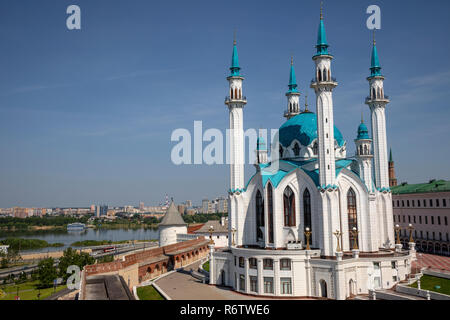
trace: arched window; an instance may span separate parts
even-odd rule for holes
[[[233,99],[233,90],[234,89],[230,88],[230,98]]]
[[[331,72],[329,68],[328,71],[328,80],[331,81]]]
[[[283,156],[283,148],[280,144],[279,149],[279,158],[281,159]]]
[[[369,154],[368,147],[367,145],[364,145],[364,154],[367,155]]]
[[[322,80],[322,74],[321,70],[318,70],[318,81],[321,82]]]
[[[308,189],[305,189],[304,193],[303,194],[303,202],[304,222],[304,227],[310,229],[310,231],[312,230],[311,221],[311,201],[310,194]],[[305,237],[305,244],[306,242],[306,235]]]
[[[295,221],[295,196],[291,188],[288,185],[285,190],[283,195],[284,209],[284,225],[287,226],[295,226],[296,222]]]
[[[242,99],[242,91],[243,90],[239,89],[239,98]]]
[[[326,69],[324,69],[323,72],[323,76],[322,77],[323,81],[327,81],[326,74]]]
[[[313,154],[316,155],[318,154],[318,145],[316,141],[313,146]]]
[[[236,87],[235,90],[235,99],[238,99],[238,92]]]
[[[258,189],[256,196],[256,229],[257,241],[260,241],[264,239],[263,233],[260,227],[264,227],[264,203],[261,194],[261,193]]]
[[[376,99],[376,93],[375,88],[372,88],[372,99]]]
[[[273,228],[273,192],[271,184],[269,183],[267,187],[268,215],[268,241],[269,243],[273,243],[274,241]]]
[[[364,146],[360,145],[359,150],[359,154],[362,155],[363,153],[363,147]]]
[[[300,148],[298,144],[299,143],[295,143],[294,148],[293,147],[294,154],[295,156],[299,156],[300,152]]]
[[[353,228],[358,228],[357,223],[357,212],[356,197],[355,193],[352,188],[350,188],[347,194],[347,203],[348,219],[349,241],[350,247],[353,247],[354,239],[353,234],[354,233],[350,232]],[[358,238],[356,235],[356,243],[358,243]]]

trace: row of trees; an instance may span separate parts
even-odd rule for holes
[[[65,216],[61,215],[57,216],[46,216],[41,217],[37,216],[33,216],[25,218],[9,217],[1,217],[1,229],[7,229],[5,230],[14,229],[27,229],[32,226],[58,226],[63,227],[70,223],[79,222],[86,223],[90,216],[76,217]]]
[[[68,267],[72,265],[76,265],[82,270],[85,265],[95,264],[95,259],[87,253],[83,252],[78,253],[78,252],[70,247],[64,251],[63,256],[59,258],[59,262],[58,266],[55,266],[55,260],[52,258],[47,258],[40,261],[38,265],[37,277],[39,281],[39,288],[47,288],[52,286],[55,279],[62,278],[65,283],[71,274],[67,273]]]

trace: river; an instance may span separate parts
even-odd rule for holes
[[[65,247],[50,247],[46,248],[22,251],[23,252],[36,252],[59,251],[63,250],[70,246],[73,242],[87,240],[109,240],[113,241],[132,240],[153,240],[158,239],[158,229],[87,229],[85,231],[79,232],[57,232],[53,233],[51,232],[31,234],[28,231],[26,235],[21,234],[20,232],[16,234],[14,233],[2,234],[0,240],[6,237],[12,237],[44,240],[51,244],[52,243],[63,243]]]

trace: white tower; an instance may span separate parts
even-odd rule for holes
[[[373,192],[372,169],[372,161],[373,157],[372,152],[372,140],[369,136],[367,127],[361,118],[361,123],[358,128],[358,132],[357,139],[355,139],[356,148],[356,152],[355,156],[358,163],[358,170],[361,178],[364,182],[369,192]]]
[[[159,246],[161,247],[169,245],[177,242],[177,234],[187,234],[187,223],[185,223],[179,212],[175,206],[174,202],[172,201],[168,209],[161,222],[158,226],[159,232]]]
[[[236,44],[236,40],[234,40],[231,70],[231,75],[227,79],[229,82],[229,96],[226,97],[225,102],[229,110],[230,132],[230,137],[229,141],[230,145],[230,192],[241,191],[244,187],[244,148],[243,125],[243,107],[247,104],[246,97],[242,95],[242,83],[244,79],[240,74],[240,69]]]
[[[259,164],[266,164],[268,161],[268,152],[266,143],[263,137],[261,136],[259,136],[257,140],[256,157],[256,166],[258,170],[259,168]]]
[[[378,190],[384,191],[389,189],[388,158],[387,153],[386,129],[385,108],[389,102],[388,97],[384,95],[384,91],[383,84],[384,78],[381,74],[381,68],[379,62],[375,40],[374,39],[371,61],[371,76],[367,78],[370,85],[370,95],[366,99],[365,103],[369,105],[371,112],[374,162],[374,176],[375,184]]]
[[[337,82],[331,76],[331,61],[333,56],[328,53],[328,47],[323,19],[322,8],[321,10],[316,55],[313,56],[316,66],[316,75],[310,87],[314,89],[316,94],[317,116],[318,140],[318,152],[320,184],[321,188],[334,187],[335,179],[335,150],[334,127],[333,106],[332,91],[337,86]]]
[[[287,102],[287,109],[284,114],[284,115],[288,120],[293,117],[299,114],[300,113],[299,104],[299,99],[300,93],[297,88],[297,86],[295,72],[293,65],[293,59],[291,56],[291,64],[290,75],[289,86],[288,84],[289,89],[287,93],[286,92]]]

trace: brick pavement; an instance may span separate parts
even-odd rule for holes
[[[417,252],[417,260],[412,263],[413,268],[420,268],[427,267],[430,269],[442,271],[450,272],[450,257],[441,256],[422,253]]]

